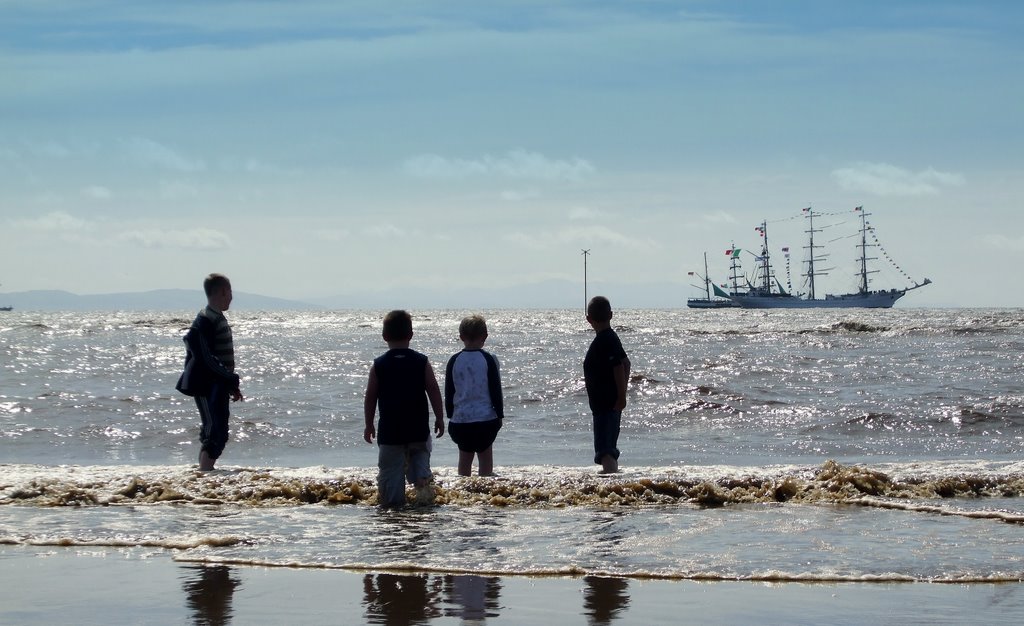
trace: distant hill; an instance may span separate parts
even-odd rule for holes
[[[416,308],[473,310],[500,309],[560,309],[585,308],[583,284],[560,280],[549,281],[506,287],[475,286],[446,289],[402,288],[369,292],[354,292],[319,298],[310,298],[309,301],[329,309],[369,309]],[[686,307],[687,287],[673,284],[636,283],[632,284],[590,284],[588,296],[607,295],[616,308],[667,308]]]
[[[158,311],[199,309],[206,301],[202,290],[164,289],[143,292],[80,295],[65,291],[38,290],[0,294],[0,305],[13,306],[16,311],[96,311],[119,310]],[[231,309],[236,310],[314,310],[323,308],[312,304],[240,292],[236,292]]]
[[[448,289],[408,288],[344,293],[331,296],[312,297],[303,301],[284,299],[237,291],[230,309],[240,311],[281,310],[333,310],[356,309],[386,310],[396,308],[421,309],[455,309],[468,311],[494,309],[583,309],[585,305],[582,284],[569,281],[552,280],[511,287],[459,287]],[[0,293],[0,306],[13,306],[15,311],[169,311],[198,309],[206,300],[201,290],[164,289],[142,292],[80,295],[65,291],[47,290]],[[668,308],[685,307],[686,286],[666,284],[639,283],[614,285],[589,285],[588,296],[607,295],[616,309],[639,308]]]

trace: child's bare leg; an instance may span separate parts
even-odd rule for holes
[[[479,452],[477,456],[479,465],[478,470],[480,476],[489,476],[493,475],[493,451],[492,447],[488,447],[486,450]]]
[[[472,464],[474,456],[473,452],[468,452],[460,450],[459,453],[459,457],[458,472],[460,476],[470,476],[471,474]]]

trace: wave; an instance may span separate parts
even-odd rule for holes
[[[17,538],[8,536],[0,538],[0,545],[50,546],[59,547],[110,547],[114,548],[143,547],[182,550],[186,550],[204,547],[228,547],[251,542],[249,540],[235,536],[217,537],[196,537],[153,539],[137,539],[125,537],[92,539],[87,539],[68,537],[44,538],[46,537]]]
[[[1013,498],[1024,495],[1024,474],[1018,464],[899,466],[872,468],[829,461],[818,467],[739,468],[722,466],[681,468],[630,468],[615,475],[600,475],[577,468],[553,467],[507,468],[501,477],[458,477],[448,468],[436,471],[432,494],[415,502],[419,505],[444,506],[549,507],[636,507],[688,505],[710,507],[757,503],[854,504],[881,506],[880,502],[912,503],[921,512],[929,501],[946,499]],[[0,465],[0,506],[80,507],[149,504],[234,505],[258,507],[310,505],[377,505],[375,470],[368,468],[232,469],[203,473],[192,467],[83,466],[67,467]],[[989,516],[1013,523],[1024,523],[1024,516],[1009,513]],[[944,508],[943,514],[960,514]]]
[[[432,566],[411,562],[397,562],[376,564],[364,563],[328,563],[321,561],[310,562],[290,560],[284,561],[255,558],[235,558],[187,554],[172,557],[175,562],[294,569],[333,570],[370,573],[469,575],[484,577],[506,577],[553,578],[595,576],[639,580],[694,581],[711,582],[886,583],[926,582],[954,584],[968,584],[1010,582],[1021,582],[1021,575],[1017,572],[994,572],[986,574],[952,574],[929,576],[914,575],[894,572],[878,574],[856,573],[789,572],[777,570],[754,572],[744,574],[720,572],[709,570],[685,571],[634,569],[589,568],[572,565],[560,567],[462,568],[446,566]]]

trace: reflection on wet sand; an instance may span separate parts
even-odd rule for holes
[[[445,575],[444,580],[445,597],[450,605],[445,611],[446,616],[459,617],[466,623],[484,623],[487,617],[498,617],[500,606],[499,602],[501,586],[499,577],[485,577],[473,575]]]
[[[584,578],[586,586],[584,590],[584,612],[588,620],[588,624],[595,626],[601,626],[609,624],[623,612],[629,605],[628,580],[623,578],[588,576]]]
[[[499,618],[502,607],[500,601],[502,583],[501,578],[472,575],[454,575],[377,573],[365,575],[363,579],[363,601],[367,623],[400,626],[426,623],[440,617],[457,617],[464,624],[485,624],[488,618]],[[607,625],[618,619],[630,603],[628,580],[623,578],[596,576],[583,577],[583,614],[592,626]]]
[[[194,624],[206,626],[223,626],[230,623],[232,615],[232,595],[240,583],[232,574],[231,568],[219,565],[205,565],[187,568],[194,575],[182,581],[186,597],[186,603],[191,612]]]
[[[367,623],[400,626],[424,623],[428,620],[442,616],[439,607],[441,578],[427,575],[409,575],[382,573],[365,575],[363,579],[363,599]]]
[[[367,623],[394,626],[425,623],[429,620],[440,617],[458,617],[465,623],[485,623],[485,619],[499,617],[501,584],[499,578],[470,575],[443,575],[378,573],[363,576],[363,601]]]

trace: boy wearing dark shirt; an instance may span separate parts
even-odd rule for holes
[[[406,311],[396,310],[385,315],[382,335],[389,349],[372,363],[364,399],[364,440],[371,444],[376,439],[378,446],[378,501],[381,506],[394,507],[406,504],[405,479],[416,486],[418,498],[426,498],[432,475],[430,467],[430,433],[428,401],[435,415],[434,430],[438,438],[444,434],[443,405],[440,390],[428,358],[409,347],[413,334],[411,317]],[[379,409],[380,418],[375,428],[374,417]]]
[[[199,467],[200,471],[211,471],[225,447],[228,439],[229,401],[245,400],[240,391],[239,377],[235,372],[235,364],[232,331],[223,311],[227,311],[233,299],[231,284],[226,276],[214,273],[204,279],[204,290],[207,297],[207,306],[199,312],[184,340],[187,346],[185,369],[176,386],[179,391],[194,397],[201,417]]]
[[[596,331],[596,335],[587,352],[584,363],[585,382],[589,403],[593,416],[595,463],[602,465],[601,473],[613,473],[618,471],[619,451],[617,447],[622,412],[626,405],[626,392],[631,364],[616,333],[611,327],[612,312],[609,300],[602,296],[594,296],[587,305],[587,320]]]

